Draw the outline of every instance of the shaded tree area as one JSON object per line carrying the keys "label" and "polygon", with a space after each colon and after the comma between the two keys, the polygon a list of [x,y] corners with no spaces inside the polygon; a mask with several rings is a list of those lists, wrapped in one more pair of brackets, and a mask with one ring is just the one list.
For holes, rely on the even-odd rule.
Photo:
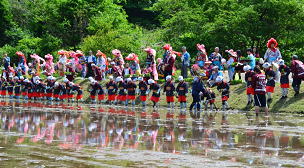
{"label": "shaded tree area", "polygon": [[147,46],[151,46],[159,50],[163,44],[170,43],[177,50],[184,45],[188,47],[191,53],[195,53],[195,44],[200,43],[205,44],[209,52],[217,45],[223,50],[231,48],[235,50],[239,49],[244,50],[248,47],[257,46],[262,55],[266,48],[266,41],[272,37],[277,39],[284,58],[288,60],[292,54],[303,55],[304,35],[304,2],[299,0],[190,0],[76,0],[0,0],[0,54],[7,52],[12,58],[17,50],[21,50],[27,54],[35,53],[42,55],[49,53],[54,53],[60,49],[72,50],[81,49],[85,51],[100,49],[109,56],[112,49],[118,48],[126,55],[131,52],[137,52],[141,57],[145,56],[141,49]]}

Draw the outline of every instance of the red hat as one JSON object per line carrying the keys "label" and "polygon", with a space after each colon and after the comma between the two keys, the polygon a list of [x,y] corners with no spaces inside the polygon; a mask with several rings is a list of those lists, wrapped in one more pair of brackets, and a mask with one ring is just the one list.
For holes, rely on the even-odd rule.
{"label": "red hat", "polygon": [[172,46],[171,48],[170,44],[165,44],[163,47],[164,50],[172,50]]}
{"label": "red hat", "polygon": [[272,38],[268,40],[267,45],[268,48],[271,48],[271,44],[274,44],[275,49],[278,45],[277,41],[273,38]]}
{"label": "red hat", "polygon": [[65,55],[66,53],[67,52],[63,50],[59,50],[61,51],[58,51],[58,55]]}
{"label": "red hat", "polygon": [[205,48],[204,44],[197,44],[197,49],[203,52],[205,52]]}
{"label": "red hat", "polygon": [[105,57],[106,56],[103,52],[102,53],[99,49],[96,54],[96,56],[100,56]]}
{"label": "red hat", "polygon": [[19,51],[15,53],[17,54],[16,55],[20,56],[20,57],[25,55],[20,51]]}

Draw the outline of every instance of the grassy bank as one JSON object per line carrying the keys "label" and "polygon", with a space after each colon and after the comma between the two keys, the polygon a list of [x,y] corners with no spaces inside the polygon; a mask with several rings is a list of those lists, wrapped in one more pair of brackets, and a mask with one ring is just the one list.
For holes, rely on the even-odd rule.
{"label": "grassy bank", "polygon": [[[294,92],[291,87],[289,90],[288,98],[283,100],[280,100],[281,94],[281,89],[278,83],[276,85],[275,92],[273,95],[273,100],[269,105],[271,113],[272,112],[304,112],[304,85],[302,85],[301,90],[303,92],[296,97],[293,97],[294,93]],[[253,111],[254,107],[253,106],[249,107],[246,106],[247,104],[246,86],[244,82],[240,84],[234,85],[231,86],[229,104],[232,109],[239,110],[246,110]],[[89,95],[89,91],[88,91],[90,83],[87,79],[84,80],[80,78],[76,78],[74,83],[80,84],[82,87],[84,91],[84,100],[88,102],[90,102]],[[220,93],[214,87],[213,91],[214,90],[217,96],[216,99],[216,105],[219,109],[221,106],[221,100]],[[161,99],[160,104],[162,106],[166,106],[165,97],[164,95],[161,95]],[[192,98],[190,94],[188,97],[188,106],[192,103]],[[151,101],[148,101],[148,105],[152,105]],[[103,81],[102,84],[106,83],[106,81]],[[176,107],[180,104],[176,103]]]}

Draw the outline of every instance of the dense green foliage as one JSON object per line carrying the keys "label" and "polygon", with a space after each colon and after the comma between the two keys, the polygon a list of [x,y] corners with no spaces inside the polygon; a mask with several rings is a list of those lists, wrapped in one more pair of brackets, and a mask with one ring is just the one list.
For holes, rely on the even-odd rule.
{"label": "dense green foliage", "polygon": [[304,2],[300,0],[193,0],[68,0],[0,0],[0,54],[7,52],[12,58],[17,50],[21,50],[27,54],[34,53],[42,55],[55,52],[60,49],[81,49],[85,51],[91,50],[95,51],[99,49],[109,55],[112,49],[118,48],[126,55],[131,52],[135,52],[143,57],[142,49],[147,46],[151,46],[159,50],[164,43],[170,43],[177,51],[183,45],[188,46],[190,52],[195,55],[195,43],[204,43],[210,53],[216,45],[223,51],[230,48],[244,50],[248,47],[257,46],[263,56],[266,46],[266,42],[271,36],[278,40],[283,56],[288,60],[292,54],[303,55],[304,33]]}

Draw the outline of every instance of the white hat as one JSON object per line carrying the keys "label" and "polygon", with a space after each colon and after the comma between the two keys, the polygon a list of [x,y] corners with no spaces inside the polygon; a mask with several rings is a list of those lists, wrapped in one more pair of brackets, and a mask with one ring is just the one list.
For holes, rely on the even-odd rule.
{"label": "white hat", "polygon": [[20,80],[24,80],[24,77],[22,76],[20,76]]}
{"label": "white hat", "polygon": [[226,59],[222,58],[221,61],[222,64],[226,63]]}
{"label": "white hat", "polygon": [[166,76],[166,81],[171,80],[172,79],[171,75],[167,75],[169,76]]}
{"label": "white hat", "polygon": [[67,83],[69,80],[66,78],[64,78],[63,81],[65,83]]}
{"label": "white hat", "polygon": [[286,62],[282,59],[281,58],[278,62],[279,65],[284,65],[285,63]]}
{"label": "white hat", "polygon": [[112,80],[113,80],[113,76],[109,76],[109,79]]}
{"label": "white hat", "polygon": [[52,76],[51,80],[56,80],[56,77]]}
{"label": "white hat", "polygon": [[40,84],[40,81],[38,80],[36,80],[35,84]]}
{"label": "white hat", "polygon": [[116,82],[120,82],[123,81],[123,78],[119,76],[119,77],[116,78]]}
{"label": "white hat", "polygon": [[267,69],[267,67],[268,69],[271,65],[267,62],[263,64],[263,68]]}
{"label": "white hat", "polygon": [[247,65],[243,67],[243,70],[246,72],[250,70],[252,68],[248,65]]}
{"label": "white hat", "polygon": [[26,82],[26,83],[30,81],[27,79],[25,79],[24,82]]}
{"label": "white hat", "polygon": [[178,79],[179,81],[183,81],[184,80],[183,76],[179,76]]}
{"label": "white hat", "polygon": [[261,57],[259,60],[259,64],[264,64],[264,61]]}
{"label": "white hat", "polygon": [[95,80],[92,78],[94,77],[89,77],[89,79],[88,77],[89,81]]}
{"label": "white hat", "polygon": [[74,84],[75,83],[71,82],[70,81],[69,86],[73,86]]}
{"label": "white hat", "polygon": [[55,82],[54,87],[58,87],[59,85],[59,83],[57,82]]}
{"label": "white hat", "polygon": [[92,83],[90,84],[94,84],[98,81],[94,80],[89,81]]}
{"label": "white hat", "polygon": [[133,80],[131,78],[127,78],[127,82],[131,82]]}
{"label": "white hat", "polygon": [[143,81],[143,77],[138,77],[138,81]]}
{"label": "white hat", "polygon": [[17,80],[20,78],[17,76],[15,76],[14,79]]}
{"label": "white hat", "polygon": [[218,66],[215,66],[211,69],[215,70],[213,69],[219,69],[219,67]]}
{"label": "white hat", "polygon": [[48,76],[47,79],[48,80],[52,80],[52,76]]}
{"label": "white hat", "polygon": [[207,75],[204,73],[200,73],[201,78],[202,77],[205,77]]}
{"label": "white hat", "polygon": [[215,81],[217,83],[222,82],[223,81],[223,77],[222,76],[218,76]]}
{"label": "white hat", "polygon": [[148,82],[149,85],[154,83],[156,82],[152,79],[149,79]]}

